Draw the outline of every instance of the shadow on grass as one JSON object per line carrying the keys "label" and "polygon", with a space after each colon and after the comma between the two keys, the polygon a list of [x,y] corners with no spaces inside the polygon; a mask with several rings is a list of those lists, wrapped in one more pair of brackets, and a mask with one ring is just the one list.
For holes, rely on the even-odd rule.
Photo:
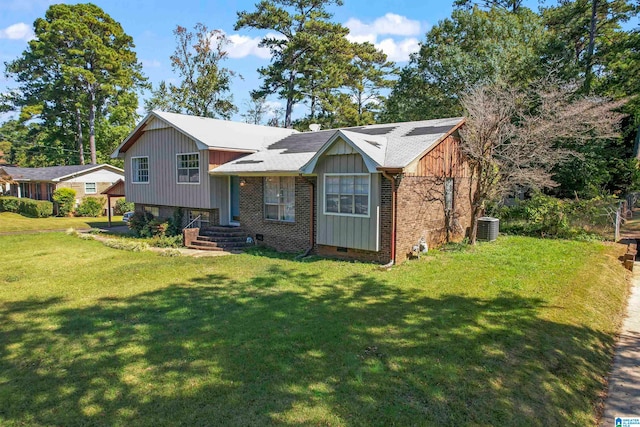
{"label": "shadow on grass", "polygon": [[[273,424],[438,425],[560,425],[581,423],[590,414],[608,359],[611,337],[586,328],[554,323],[536,318],[543,301],[506,294],[488,300],[452,295],[436,299],[406,293],[376,278],[357,274],[346,277],[340,285],[323,282],[321,277],[274,265],[265,275],[241,283],[223,275],[212,275],[128,298],[106,298],[87,308],[67,308],[57,299],[11,303],[1,305],[0,416],[1,424],[86,425],[263,425]],[[571,388],[580,377],[580,389]]]}

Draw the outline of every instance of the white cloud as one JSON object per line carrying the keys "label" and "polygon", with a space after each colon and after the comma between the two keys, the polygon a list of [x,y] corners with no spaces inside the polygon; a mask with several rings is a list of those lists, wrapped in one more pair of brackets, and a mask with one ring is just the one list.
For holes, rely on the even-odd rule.
{"label": "white cloud", "polygon": [[275,101],[267,100],[264,105],[265,107],[266,112],[266,116],[270,118],[275,116],[275,111],[279,109],[283,109],[284,107],[283,103],[279,101]]}
{"label": "white cloud", "polygon": [[143,67],[150,68],[158,68],[162,65],[160,61],[155,59],[150,60],[144,59],[142,59],[141,62],[143,66]]}
{"label": "white cloud", "polygon": [[230,58],[241,58],[252,55],[263,59],[267,59],[271,57],[271,55],[268,48],[258,47],[262,37],[251,37],[238,34],[233,34],[228,37],[230,43],[226,49]]}
{"label": "white cloud", "polygon": [[0,39],[21,40],[27,41],[34,38],[34,34],[30,25],[20,22],[0,30]]}
{"label": "white cloud", "polygon": [[371,23],[367,24],[356,18],[350,18],[344,25],[349,28],[351,37],[368,37],[381,35],[414,36],[421,34],[422,30],[422,26],[420,22],[416,20],[412,20],[404,16],[392,13],[388,13],[383,16],[376,19]]}
{"label": "white cloud", "polygon": [[419,51],[420,47],[418,38],[408,38],[398,41],[391,38],[387,38],[375,44],[376,48],[382,50],[387,56],[389,60],[399,62],[408,61],[410,58],[410,54]]}
{"label": "white cloud", "polygon": [[[387,55],[389,60],[400,62],[408,61],[411,53],[415,52],[419,50],[419,41],[415,36],[420,35],[427,27],[419,21],[410,19],[404,16],[392,13],[388,13],[383,16],[376,19],[370,23],[366,23],[356,18],[351,18],[344,24],[350,31],[347,37],[350,41],[359,43],[368,42],[373,44]],[[392,36],[379,41],[378,40],[379,36]]]}

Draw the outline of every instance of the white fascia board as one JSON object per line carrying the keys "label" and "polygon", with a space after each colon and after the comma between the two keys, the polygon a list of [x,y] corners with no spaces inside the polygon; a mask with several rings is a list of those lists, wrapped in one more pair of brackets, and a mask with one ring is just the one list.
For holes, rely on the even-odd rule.
{"label": "white fascia board", "polygon": [[153,112],[148,113],[143,120],[141,120],[139,124],[135,127],[119,145],[111,155],[110,157],[115,159],[116,158],[122,158],[124,157],[123,153],[120,153],[120,150],[131,138],[137,132],[145,125],[146,125],[150,118],[155,117],[161,119],[159,116]]}
{"label": "white fascia board", "polygon": [[81,176],[99,169],[105,168],[106,169],[111,169],[115,172],[120,173],[124,176],[124,170],[114,166],[106,164],[99,164],[94,167],[84,170],[52,179],[52,182],[59,182],[68,178],[72,178],[77,176]]}
{"label": "white fascia board", "polygon": [[350,139],[342,132],[339,129],[316,153],[307,163],[300,168],[300,172],[304,174],[313,174],[318,161],[323,154],[329,149],[338,138],[342,138],[346,142],[361,155],[369,172],[374,174],[377,170],[377,167],[381,166],[365,153],[361,150],[359,146]]}

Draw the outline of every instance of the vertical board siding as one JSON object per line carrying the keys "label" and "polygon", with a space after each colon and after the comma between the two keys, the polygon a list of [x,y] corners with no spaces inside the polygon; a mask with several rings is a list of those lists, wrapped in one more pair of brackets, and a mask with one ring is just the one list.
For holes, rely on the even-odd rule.
{"label": "vertical board siding", "polygon": [[369,217],[330,215],[324,215],[324,174],[329,173],[369,173],[360,154],[346,154],[325,156],[319,161],[316,170],[318,175],[317,224],[317,243],[321,245],[333,246],[374,251],[378,251],[380,247],[379,240],[377,213],[380,203],[380,174],[371,174],[370,189],[370,200]]}
{"label": "vertical board siding", "polygon": [[149,124],[148,122],[144,129],[145,131],[149,130],[153,130],[170,128],[172,126],[165,122],[165,121],[158,118],[153,118]]}
{"label": "vertical board siding", "polygon": [[[219,208],[219,221],[221,225],[229,225],[231,219],[229,209],[229,176],[211,176],[210,181],[211,186],[210,189],[211,193],[210,196],[212,201],[217,199],[218,203],[217,207]],[[224,195],[224,197],[219,197],[219,195]]]}
{"label": "vertical board siding", "polygon": [[330,149],[325,152],[325,155],[339,155],[352,154],[357,153],[353,147],[342,140],[339,140],[334,143]]}
{"label": "vertical board siding", "polygon": [[418,162],[415,174],[410,174],[414,176],[429,176],[452,177],[469,177],[469,168],[460,146],[460,141],[458,137],[451,135],[444,140],[421,158]]}
{"label": "vertical board siding", "polygon": [[209,150],[209,169],[211,169],[226,163],[248,155],[249,153],[232,152],[228,151],[213,150]]}
{"label": "vertical board siding", "polygon": [[[199,150],[193,140],[173,128],[146,131],[126,153],[125,160],[126,177],[125,182],[127,199],[133,203],[207,209],[220,208],[228,196],[228,186],[221,185],[219,181],[209,176],[208,171],[209,166],[208,162],[209,156],[208,150]],[[177,154],[200,152],[200,184],[177,184]],[[133,183],[132,177],[131,158],[140,156],[149,156],[149,184]]]}

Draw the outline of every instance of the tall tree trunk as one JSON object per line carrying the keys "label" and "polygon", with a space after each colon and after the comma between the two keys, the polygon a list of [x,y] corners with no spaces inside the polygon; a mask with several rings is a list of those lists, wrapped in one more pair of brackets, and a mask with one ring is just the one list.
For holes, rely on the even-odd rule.
{"label": "tall tree trunk", "polygon": [[294,93],[295,74],[292,70],[290,73],[289,80],[287,86],[287,101],[285,115],[284,124],[284,128],[290,128],[292,121],[291,119],[292,113]]}
{"label": "tall tree trunk", "polygon": [[595,47],[595,41],[597,22],[597,16],[598,0],[592,0],[592,6],[590,22],[589,35],[589,41],[586,54],[585,61],[586,63],[585,68],[585,74],[584,91],[587,95],[590,93],[593,77],[593,58]]}
{"label": "tall tree trunk", "polygon": [[310,118],[311,120],[315,119],[315,113],[316,109],[317,97],[316,96],[312,94],[310,98],[311,98],[310,111]]}
{"label": "tall tree trunk", "polygon": [[89,142],[90,148],[91,164],[97,164],[96,148],[95,139],[95,114],[96,110],[95,101],[95,90],[92,88],[90,91],[89,121]]}
{"label": "tall tree trunk", "polygon": [[80,108],[76,107],[75,115],[76,121],[77,131],[76,138],[79,156],[80,165],[85,165],[84,154],[83,135]]}

